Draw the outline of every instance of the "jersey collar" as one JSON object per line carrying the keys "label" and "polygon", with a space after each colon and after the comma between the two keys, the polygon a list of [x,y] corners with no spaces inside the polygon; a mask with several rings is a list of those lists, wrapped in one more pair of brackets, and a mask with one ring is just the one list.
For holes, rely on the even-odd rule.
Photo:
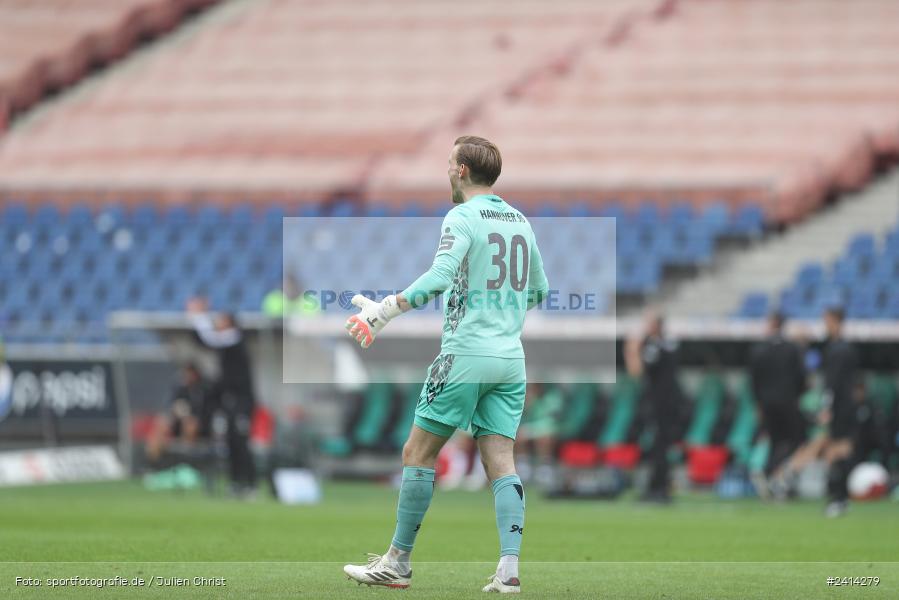
{"label": "jersey collar", "polygon": [[472,202],[480,199],[493,200],[503,202],[502,198],[497,195],[493,194],[481,194],[474,196],[467,202]]}

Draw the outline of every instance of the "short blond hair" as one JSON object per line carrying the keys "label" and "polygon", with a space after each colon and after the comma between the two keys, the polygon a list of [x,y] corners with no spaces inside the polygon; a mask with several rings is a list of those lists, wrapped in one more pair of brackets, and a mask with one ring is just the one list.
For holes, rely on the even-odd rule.
{"label": "short blond hair", "polygon": [[484,138],[476,136],[463,136],[456,139],[455,144],[458,148],[456,158],[458,164],[468,166],[471,182],[480,185],[492,186],[500,175],[502,167],[502,160],[500,152],[496,145]]}

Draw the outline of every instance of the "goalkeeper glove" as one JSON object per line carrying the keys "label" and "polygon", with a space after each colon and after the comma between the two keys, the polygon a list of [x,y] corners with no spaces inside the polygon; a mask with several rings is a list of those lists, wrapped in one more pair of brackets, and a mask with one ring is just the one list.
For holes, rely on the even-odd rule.
{"label": "goalkeeper glove", "polygon": [[388,296],[379,303],[357,293],[350,302],[360,309],[360,313],[347,319],[345,326],[350,336],[354,338],[361,344],[362,348],[367,348],[372,344],[376,336],[386,324],[391,319],[401,314],[395,295]]}

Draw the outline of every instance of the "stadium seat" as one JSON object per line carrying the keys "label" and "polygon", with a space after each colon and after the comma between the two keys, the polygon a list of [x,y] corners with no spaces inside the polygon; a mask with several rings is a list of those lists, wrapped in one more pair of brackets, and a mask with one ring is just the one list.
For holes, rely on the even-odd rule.
{"label": "stadium seat", "polygon": [[849,257],[864,255],[874,255],[876,252],[876,244],[874,236],[869,233],[857,233],[850,241],[848,245],[847,253]]}
{"label": "stadium seat", "polygon": [[787,316],[802,318],[818,318],[828,306],[843,305],[850,319],[894,319],[899,312],[898,299],[894,283],[899,277],[899,259],[891,248],[891,244],[898,244],[895,230],[887,233],[882,251],[878,250],[878,238],[867,232],[861,232],[853,236],[843,253],[830,265],[826,267],[816,262],[804,263],[800,268],[792,285],[781,292],[781,304]]}
{"label": "stadium seat", "polygon": [[599,437],[598,442],[601,447],[620,446],[629,442],[629,433],[636,416],[639,399],[639,384],[634,378],[624,374],[619,374],[611,395],[611,401],[605,425]]}
{"label": "stadium seat", "polygon": [[390,209],[387,205],[378,203],[380,204],[371,204],[366,207],[366,215],[370,217],[385,217],[390,216]]}
{"label": "stadium seat", "polygon": [[653,255],[638,258],[634,255],[624,256],[618,255],[617,284],[618,292],[624,294],[639,294],[646,295],[656,291],[659,284],[661,272],[661,266],[657,258]]}
{"label": "stadium seat", "polygon": [[726,233],[730,222],[730,213],[727,206],[723,203],[716,203],[708,204],[697,218],[712,234],[716,238]]}
{"label": "stadium seat", "polygon": [[758,423],[756,412],[756,405],[752,393],[751,382],[747,376],[739,383],[736,393],[737,407],[730,432],[727,437],[726,443],[737,465],[748,467],[752,452],[754,439]]}
{"label": "stadium seat", "polygon": [[763,292],[753,292],[744,296],[742,303],[735,315],[739,318],[748,318],[746,319],[761,318],[766,316],[769,311],[769,298],[767,294]]}
{"label": "stadium seat", "polygon": [[399,418],[395,420],[395,425],[390,433],[390,440],[394,449],[401,449],[407,438],[411,429],[414,419],[415,408],[419,400],[422,388],[422,384],[418,382],[401,385],[397,391],[400,397],[399,409],[397,413]]}
{"label": "stadium seat", "polygon": [[747,205],[739,208],[734,215],[729,230],[731,235],[753,238],[757,238],[761,236],[764,230],[764,214],[760,207],[756,205]]}
{"label": "stadium seat", "polygon": [[391,384],[381,382],[369,385],[365,393],[364,404],[361,415],[352,434],[352,441],[357,447],[369,449],[380,449],[385,438],[383,433],[390,414],[393,400],[393,388]]}
{"label": "stadium seat", "polygon": [[599,397],[599,391],[595,385],[590,383],[581,383],[574,386],[566,396],[565,406],[559,426],[558,439],[564,441],[581,438],[584,428],[591,420],[597,408]]}
{"label": "stadium seat", "polygon": [[712,434],[722,409],[726,394],[726,388],[721,377],[713,373],[709,373],[703,377],[695,394],[692,419],[685,437],[685,441],[688,445],[706,447],[712,443]]}

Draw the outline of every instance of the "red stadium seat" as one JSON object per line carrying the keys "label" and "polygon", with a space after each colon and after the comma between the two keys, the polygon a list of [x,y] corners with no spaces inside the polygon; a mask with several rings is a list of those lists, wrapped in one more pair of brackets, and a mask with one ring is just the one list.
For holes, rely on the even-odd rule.
{"label": "red stadium seat", "polygon": [[700,484],[712,484],[716,482],[723,471],[729,457],[729,449],[725,446],[695,446],[686,448],[687,460],[687,468],[688,476],[692,482]]}
{"label": "red stadium seat", "polygon": [[561,445],[559,452],[559,459],[562,464],[571,467],[593,467],[599,465],[602,460],[602,452],[596,444],[589,442],[570,441]]}

